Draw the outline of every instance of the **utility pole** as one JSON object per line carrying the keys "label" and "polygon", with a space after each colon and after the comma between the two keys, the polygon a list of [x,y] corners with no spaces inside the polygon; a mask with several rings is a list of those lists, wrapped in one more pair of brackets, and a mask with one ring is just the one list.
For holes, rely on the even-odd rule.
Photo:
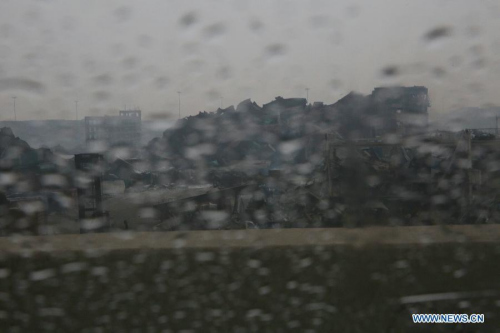
{"label": "utility pole", "polygon": [[495,118],[496,120],[495,124],[496,132],[496,136],[498,139],[499,132],[498,121],[498,117],[499,119],[498,114]]}
{"label": "utility pole", "polygon": [[[463,149],[458,147],[464,147],[465,152],[461,152],[466,154],[466,159],[467,163],[464,170],[466,178],[462,186],[463,190],[462,201],[462,219],[467,217],[469,207],[472,202],[472,193],[473,187],[472,178],[473,174],[472,163],[472,135],[471,130],[467,129],[463,132],[463,136],[457,144],[456,152]],[[451,163],[453,163],[453,155],[448,168],[449,170],[451,167]],[[461,145],[465,143],[465,147]]]}
{"label": "utility pole", "polygon": [[14,119],[16,121],[17,121],[16,108],[16,100],[17,96],[12,96],[13,102]]}
{"label": "utility pole", "polygon": [[179,120],[181,117],[181,93],[182,92],[178,91],[178,104]]}
{"label": "utility pole", "polygon": [[308,103],[309,101],[309,88],[304,89],[306,90],[306,99]]}
{"label": "utility pole", "polygon": [[75,100],[75,120],[78,120],[78,100]]}
{"label": "utility pole", "polygon": [[472,134],[470,130],[466,130],[465,133],[466,144],[467,154],[467,187],[466,191],[467,191],[466,195],[467,199],[467,205],[470,205],[472,202],[472,185],[471,178],[473,170],[472,169]]}

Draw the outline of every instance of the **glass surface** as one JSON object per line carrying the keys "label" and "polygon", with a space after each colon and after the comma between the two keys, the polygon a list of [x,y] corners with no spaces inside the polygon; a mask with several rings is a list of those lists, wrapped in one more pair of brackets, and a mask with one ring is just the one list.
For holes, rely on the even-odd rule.
{"label": "glass surface", "polygon": [[[143,1],[4,1],[0,5],[0,332],[310,332],[499,331],[500,287],[497,264],[500,254],[500,140],[499,136],[500,88],[500,4],[491,0],[357,1],[243,0]],[[411,314],[485,314],[484,324],[415,324]]]}

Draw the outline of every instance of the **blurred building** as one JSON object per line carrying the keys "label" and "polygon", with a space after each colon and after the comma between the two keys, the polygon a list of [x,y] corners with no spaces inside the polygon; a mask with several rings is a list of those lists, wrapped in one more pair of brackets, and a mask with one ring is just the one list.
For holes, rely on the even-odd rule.
{"label": "blurred building", "polygon": [[94,141],[99,141],[104,142],[109,145],[125,145],[132,146],[139,145],[141,142],[142,129],[141,122],[141,110],[120,110],[118,116],[89,117],[85,117],[85,127],[86,143],[88,144]]}
{"label": "blurred building", "polygon": [[371,101],[379,121],[374,123],[377,132],[398,132],[401,134],[412,134],[426,131],[428,126],[428,109],[430,105],[428,93],[428,89],[423,86],[404,87],[400,86],[394,87],[379,87],[374,89],[371,95]]}

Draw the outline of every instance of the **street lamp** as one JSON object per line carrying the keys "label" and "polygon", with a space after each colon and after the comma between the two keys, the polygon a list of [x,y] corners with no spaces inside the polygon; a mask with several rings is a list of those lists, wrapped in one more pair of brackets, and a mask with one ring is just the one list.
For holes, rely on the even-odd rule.
{"label": "street lamp", "polygon": [[180,120],[181,114],[181,93],[180,91],[176,92],[178,93],[178,108],[179,116],[178,116]]}
{"label": "street lamp", "polygon": [[13,102],[14,119],[16,121],[17,121],[16,108],[16,98],[17,98],[16,96],[12,96]]}

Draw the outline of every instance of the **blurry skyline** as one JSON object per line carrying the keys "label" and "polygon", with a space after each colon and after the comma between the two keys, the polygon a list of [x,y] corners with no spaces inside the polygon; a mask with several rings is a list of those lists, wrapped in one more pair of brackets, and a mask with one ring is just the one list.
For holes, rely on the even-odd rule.
{"label": "blurry skyline", "polygon": [[334,2],[326,0],[309,1],[293,0],[255,1],[216,0],[170,1],[151,0],[139,1],[56,0],[34,1],[3,0],[0,9],[0,120],[14,119],[12,96],[16,96],[17,119],[74,119],[77,99],[79,118],[89,115],[115,114],[119,108],[141,107],[145,119],[169,116],[176,120],[178,112],[178,91],[182,92],[182,116],[191,115],[203,110],[212,111],[221,105],[221,96],[225,107],[249,98],[262,105],[277,97],[305,97],[308,87],[310,101],[334,102],[352,90],[368,95],[375,86],[392,85],[423,85],[428,86],[432,105],[430,114],[468,106],[500,105],[500,60],[496,55],[500,50],[500,7],[494,1],[442,0],[403,1],[399,0],[356,1],[340,0]]}

